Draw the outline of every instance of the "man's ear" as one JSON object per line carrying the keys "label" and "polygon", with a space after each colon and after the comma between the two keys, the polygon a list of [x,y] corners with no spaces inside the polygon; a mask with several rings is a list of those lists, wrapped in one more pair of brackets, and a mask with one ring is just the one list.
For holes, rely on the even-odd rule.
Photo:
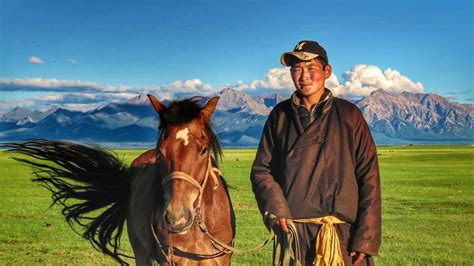
{"label": "man's ear", "polygon": [[327,79],[331,76],[332,72],[332,68],[331,65],[328,64],[328,66],[327,64],[324,70],[324,74],[326,80]]}

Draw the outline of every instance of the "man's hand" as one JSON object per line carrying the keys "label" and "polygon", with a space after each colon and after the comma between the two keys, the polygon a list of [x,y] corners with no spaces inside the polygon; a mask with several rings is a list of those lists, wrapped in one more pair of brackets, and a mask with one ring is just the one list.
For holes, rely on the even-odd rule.
{"label": "man's hand", "polygon": [[277,225],[280,225],[281,230],[287,234],[288,234],[289,230],[288,232],[288,228],[286,222],[286,218],[279,218],[277,222]]}
{"label": "man's hand", "polygon": [[366,255],[365,253],[360,252],[356,251],[352,251],[351,253],[350,251],[350,256],[353,257],[353,264],[357,264],[365,259]]}
{"label": "man's hand", "polygon": [[278,218],[276,215],[272,213],[266,212],[265,215],[264,222],[266,226],[269,231],[276,225],[278,225],[282,231],[288,234],[288,228],[286,222],[286,218]]}

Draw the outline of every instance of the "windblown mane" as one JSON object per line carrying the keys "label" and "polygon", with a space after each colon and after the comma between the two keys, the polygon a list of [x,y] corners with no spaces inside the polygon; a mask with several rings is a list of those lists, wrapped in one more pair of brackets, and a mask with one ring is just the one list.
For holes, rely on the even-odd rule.
{"label": "windblown mane", "polygon": [[[201,107],[199,103],[203,98],[198,96],[194,97],[177,101],[172,101],[169,106],[160,113],[160,123],[158,128],[161,137],[161,135],[167,127],[181,125],[189,122],[199,117],[200,112],[203,108]],[[222,148],[219,140],[217,136],[212,129],[211,124],[207,124],[205,128],[206,132],[209,137],[209,145],[213,155],[214,160],[217,164],[218,159],[222,159]]]}

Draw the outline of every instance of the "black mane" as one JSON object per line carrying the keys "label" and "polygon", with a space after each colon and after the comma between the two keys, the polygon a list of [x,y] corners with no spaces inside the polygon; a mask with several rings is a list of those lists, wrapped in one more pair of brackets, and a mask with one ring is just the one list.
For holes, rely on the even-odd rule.
{"label": "black mane", "polygon": [[[202,108],[199,103],[204,98],[197,96],[185,99],[172,101],[169,106],[159,113],[160,118],[159,129],[160,136],[167,127],[181,125],[189,122],[199,117],[200,111],[204,108]],[[205,128],[207,134],[209,138],[209,146],[213,154],[214,159],[217,163],[217,160],[222,158],[222,148],[219,140],[217,136],[212,129],[210,122]]]}

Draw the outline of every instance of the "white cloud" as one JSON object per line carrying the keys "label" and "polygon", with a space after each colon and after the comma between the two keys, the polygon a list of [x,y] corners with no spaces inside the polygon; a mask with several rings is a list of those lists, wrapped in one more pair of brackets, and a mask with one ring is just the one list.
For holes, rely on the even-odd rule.
{"label": "white cloud", "polygon": [[379,67],[371,65],[360,64],[355,66],[349,71],[348,70],[345,74],[346,81],[338,86],[337,90],[349,97],[354,97],[367,96],[373,91],[380,89],[383,89],[390,93],[399,93],[403,91],[418,92],[423,92],[424,88],[420,82],[413,82],[407,77],[402,75],[396,70],[389,68],[383,71]]}
{"label": "white cloud", "polygon": [[[10,93],[21,92],[41,92],[42,95],[20,100],[6,100],[0,101],[0,112],[5,112],[16,106],[26,107],[32,109],[43,109],[53,104],[62,107],[71,107],[83,110],[87,110],[107,103],[127,100],[141,94],[153,94],[162,99],[169,99],[187,97],[197,95],[211,95],[218,90],[198,79],[194,79],[182,81],[178,80],[168,84],[162,85],[142,87],[118,86],[85,81],[64,80],[36,78],[18,79],[13,80],[0,78],[0,92],[5,91]],[[383,71],[379,67],[371,65],[356,65],[351,70],[346,72],[341,83],[333,73],[326,82],[326,86],[333,91],[335,95],[344,94],[348,98],[366,96],[376,89],[383,89],[391,93],[398,93],[402,91],[423,92],[423,85],[418,82],[414,82],[394,69],[389,68]],[[286,95],[295,90],[288,67],[269,69],[263,80],[255,80],[249,83],[239,82],[230,86],[235,89],[244,91],[252,95],[268,94],[277,92]]]}
{"label": "white cloud", "polygon": [[[326,80],[326,87],[332,90],[335,95],[343,94],[348,97],[356,97],[367,96],[373,91],[379,89],[383,89],[391,93],[399,93],[403,91],[419,92],[423,92],[423,85],[419,82],[414,82],[394,69],[389,68],[383,71],[378,66],[360,64],[355,66],[344,74],[345,78],[344,82],[340,83],[336,75],[333,73],[330,78]],[[249,83],[239,82],[230,86],[238,90],[251,90],[262,89],[285,90],[293,91],[294,87],[288,67],[270,69],[266,74],[264,80],[256,80]]]}
{"label": "white cloud", "polygon": [[60,91],[67,92],[75,92],[94,91],[92,92],[101,91],[113,91],[126,90],[128,87],[118,86],[114,86],[101,84],[94,82],[51,79],[36,78],[16,79],[13,80],[9,79],[0,78],[0,91],[52,91],[56,92]]}
{"label": "white cloud", "polygon": [[66,104],[62,105],[62,108],[75,111],[80,111],[84,112],[96,109],[100,107],[102,107],[107,104],[105,103],[82,103],[84,104],[78,103],[73,103],[69,104]]}
{"label": "white cloud", "polygon": [[74,59],[68,59],[68,63],[73,64],[78,64],[78,61]]}
{"label": "white cloud", "polygon": [[195,93],[204,93],[208,94],[213,92],[212,86],[208,84],[204,83],[199,79],[191,79],[193,80],[181,81],[176,81],[164,86],[155,87],[155,89],[160,89],[164,91],[190,92]]}
{"label": "white cloud", "polygon": [[8,79],[0,78],[0,91],[44,91],[74,93],[74,92],[87,93],[147,93],[151,92],[158,93],[162,92],[179,93],[186,93],[209,94],[214,93],[212,86],[203,82],[199,79],[195,79],[183,81],[176,81],[166,85],[142,87],[118,86],[85,81],[78,81],[36,78],[16,79]]}
{"label": "white cloud", "polygon": [[9,79],[0,78],[0,92],[5,91],[10,93],[21,92],[41,92],[50,94],[31,97],[27,99],[17,100],[8,100],[0,101],[0,112],[6,112],[17,106],[33,109],[44,109],[53,104],[65,108],[71,107],[77,110],[89,110],[101,105],[113,102],[124,101],[140,94],[153,94],[163,99],[168,99],[192,96],[195,95],[209,95],[215,92],[211,85],[205,83],[198,79],[182,81],[176,81],[166,85],[142,87],[118,86],[85,81],[78,81],[51,79],[36,78],[18,79],[13,80]]}
{"label": "white cloud", "polygon": [[88,111],[107,104],[111,102],[123,102],[138,95],[135,93],[48,93],[50,94],[30,97],[30,98],[13,101],[9,100],[0,101],[0,112],[7,112],[16,107],[26,108],[32,110],[47,110],[52,106],[56,106],[72,110],[83,111]]}
{"label": "white cloud", "polygon": [[35,64],[44,64],[43,60],[38,57],[34,56],[31,56],[28,61],[30,62],[28,63]]}
{"label": "white cloud", "polygon": [[247,90],[264,89],[287,90],[293,90],[294,88],[293,82],[290,75],[289,68],[285,67],[281,68],[275,68],[268,70],[265,76],[265,80],[256,80],[249,83],[248,84],[240,81],[233,85],[230,86],[237,90]]}
{"label": "white cloud", "polygon": [[33,100],[29,99],[24,99],[22,100],[11,101],[11,100],[0,101],[0,112],[6,113],[7,112],[16,107],[29,108],[34,107],[35,102]]}
{"label": "white cloud", "polygon": [[343,93],[341,90],[341,87],[337,77],[333,72],[330,77],[327,79],[325,84],[326,86],[326,88],[330,89],[334,94],[335,95],[339,95]]}
{"label": "white cloud", "polygon": [[[383,89],[391,93],[399,93],[403,91],[419,92],[423,92],[423,85],[419,82],[414,82],[396,70],[389,68],[383,71],[379,67],[371,65],[361,65],[354,66],[351,70],[346,72],[344,81],[340,83],[337,77],[334,73],[326,81],[326,87],[332,90],[335,95],[343,94],[347,97],[355,97],[368,96],[373,90]],[[245,83],[240,81],[235,84],[230,86],[238,90],[252,90],[261,89],[284,90],[294,91],[294,87],[289,70],[286,66],[282,68],[273,68],[268,71],[263,80],[255,80],[249,83]]]}

